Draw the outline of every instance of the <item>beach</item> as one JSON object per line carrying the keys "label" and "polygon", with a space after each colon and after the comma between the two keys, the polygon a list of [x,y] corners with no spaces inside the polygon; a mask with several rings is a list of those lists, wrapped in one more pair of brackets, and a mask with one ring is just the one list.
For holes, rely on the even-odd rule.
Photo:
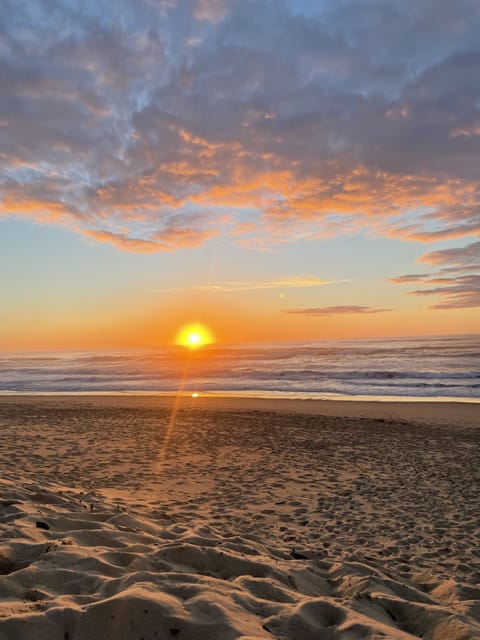
{"label": "beach", "polygon": [[480,640],[480,162],[480,0],[412,2],[368,0],[28,0],[0,0],[0,301],[0,640]]}
{"label": "beach", "polygon": [[195,638],[209,640],[268,638],[290,639],[427,638],[434,640],[472,640],[480,638],[480,404],[457,402],[355,402],[214,397],[102,396],[0,396],[0,640],[51,640]]}

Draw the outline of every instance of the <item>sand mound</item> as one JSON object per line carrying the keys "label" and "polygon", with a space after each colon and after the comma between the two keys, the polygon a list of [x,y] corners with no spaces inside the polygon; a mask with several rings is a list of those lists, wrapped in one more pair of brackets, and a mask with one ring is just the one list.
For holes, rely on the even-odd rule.
{"label": "sand mound", "polygon": [[391,575],[387,568],[355,562],[326,561],[314,548],[293,554],[291,549],[273,546],[257,537],[226,536],[214,528],[175,523],[165,526],[165,520],[156,520],[155,514],[136,510],[128,511],[101,500],[95,495],[53,486],[45,487],[1,481],[0,492],[0,640],[158,640],[174,638],[219,640],[265,638],[300,640],[346,640],[388,638],[424,638],[434,640],[472,640],[480,638],[480,589],[447,580],[440,581],[423,573],[407,581]]}

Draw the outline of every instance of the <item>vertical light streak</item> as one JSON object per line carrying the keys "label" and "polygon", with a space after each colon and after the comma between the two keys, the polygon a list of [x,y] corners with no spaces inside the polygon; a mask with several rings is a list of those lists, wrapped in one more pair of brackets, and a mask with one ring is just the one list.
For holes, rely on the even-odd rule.
{"label": "vertical light streak", "polygon": [[188,377],[193,349],[188,349],[178,389],[175,396],[169,421],[157,458],[156,471],[158,473],[162,473],[171,438],[175,425],[177,416],[180,406],[186,381]]}

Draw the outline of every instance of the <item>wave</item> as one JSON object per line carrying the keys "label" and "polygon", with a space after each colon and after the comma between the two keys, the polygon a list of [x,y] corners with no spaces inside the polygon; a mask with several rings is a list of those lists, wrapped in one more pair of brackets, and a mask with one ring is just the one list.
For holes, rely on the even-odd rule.
{"label": "wave", "polygon": [[[296,392],[305,394],[338,393],[345,395],[393,394],[418,396],[433,395],[480,397],[480,362],[479,337],[450,338],[344,341],[279,345],[260,345],[241,347],[212,346],[192,353],[187,386],[216,391],[266,391],[276,393]],[[44,392],[117,392],[127,391],[174,392],[178,389],[185,362],[185,349],[170,348],[148,351],[60,353],[56,354],[10,354],[0,358],[0,388],[5,391]]]}

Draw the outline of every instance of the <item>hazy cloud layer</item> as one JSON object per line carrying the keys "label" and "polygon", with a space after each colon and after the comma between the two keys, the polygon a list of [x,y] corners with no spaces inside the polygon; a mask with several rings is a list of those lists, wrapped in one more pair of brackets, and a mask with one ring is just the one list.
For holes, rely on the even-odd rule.
{"label": "hazy cloud layer", "polygon": [[357,314],[374,314],[392,311],[392,309],[373,308],[368,306],[348,305],[343,305],[341,306],[334,306],[310,308],[289,309],[284,311],[287,314],[301,315],[308,316],[327,316],[334,315]]}
{"label": "hazy cloud layer", "polygon": [[[424,242],[480,236],[480,44],[480,4],[475,0],[383,0],[311,2],[296,0],[117,0],[113,5],[105,0],[23,2],[4,0],[0,5],[0,212],[67,225],[90,238],[130,251],[149,252],[199,246],[218,233],[228,234],[251,247],[303,237],[317,238],[359,231]],[[479,299],[473,273],[459,272],[470,280],[454,283],[455,256],[441,251],[425,254],[425,263],[450,266],[451,283],[415,292],[420,295],[440,294],[444,302],[434,306],[472,306]]]}

